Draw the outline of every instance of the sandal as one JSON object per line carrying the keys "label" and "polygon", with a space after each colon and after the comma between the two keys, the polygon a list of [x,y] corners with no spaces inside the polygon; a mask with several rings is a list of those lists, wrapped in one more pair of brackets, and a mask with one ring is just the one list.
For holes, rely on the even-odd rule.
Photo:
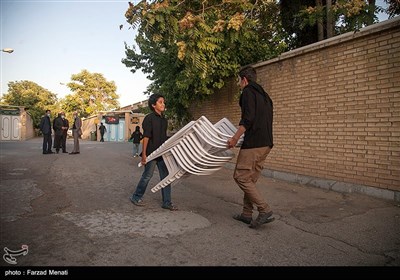
{"label": "sandal", "polygon": [[251,223],[252,219],[251,217],[245,217],[241,214],[237,214],[233,216],[233,219],[240,221],[244,223],[249,224]]}
{"label": "sandal", "polygon": [[163,209],[166,209],[172,211],[176,211],[179,209],[176,207],[172,204],[171,204],[167,206],[162,206]]}

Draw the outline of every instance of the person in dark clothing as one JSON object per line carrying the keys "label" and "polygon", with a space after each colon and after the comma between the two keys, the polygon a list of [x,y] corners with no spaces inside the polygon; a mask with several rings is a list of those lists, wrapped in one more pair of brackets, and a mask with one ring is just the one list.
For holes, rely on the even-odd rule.
{"label": "person in dark clothing", "polygon": [[[162,180],[168,176],[168,170],[162,156],[148,162],[147,161],[147,156],[149,155],[163,144],[167,139],[167,127],[168,123],[166,118],[164,118],[163,113],[165,109],[164,97],[158,94],[154,94],[149,97],[148,104],[149,107],[153,112],[145,116],[142,125],[143,131],[143,148],[141,162],[145,169],[137,186],[135,191],[130,198],[132,203],[137,206],[144,206],[145,204],[142,199],[148,184],[152,177],[156,166],[158,167],[160,178]],[[171,186],[169,185],[161,189],[162,197],[162,208],[174,211],[178,209],[171,203]]]}
{"label": "person in dark clothing", "polygon": [[56,153],[59,153],[60,147],[61,147],[63,131],[62,129],[63,125],[63,121],[61,117],[61,113],[59,113],[57,117],[53,121],[53,128],[55,133],[54,140],[54,148],[56,149]]}
{"label": "person in dark clothing", "polygon": [[52,128],[50,118],[51,114],[51,110],[46,110],[46,115],[42,117],[39,127],[43,135],[43,154],[53,154],[52,147]]}
{"label": "person in dark clothing", "polygon": [[[259,192],[256,187],[256,183],[260,175],[265,160],[273,146],[273,136],[272,132],[273,116],[273,103],[270,97],[256,81],[256,72],[254,68],[248,66],[241,69],[239,73],[238,83],[242,91],[239,104],[241,108],[241,118],[238,129],[234,136],[228,140],[228,147],[233,148],[237,143],[242,134],[244,133],[244,139],[239,152],[233,177],[235,181],[244,193],[242,213],[232,217],[249,225],[252,228],[257,228],[261,225],[270,222],[274,220],[271,209]],[[253,209],[255,205],[259,213],[255,220],[252,219]]]}
{"label": "person in dark clothing", "polygon": [[101,123],[99,129],[101,137],[101,138],[100,142],[104,142],[104,135],[107,130],[106,127],[102,124],[104,123]]}
{"label": "person in dark clothing", "polygon": [[61,114],[62,122],[63,120],[62,133],[63,131],[62,136],[61,142],[62,152],[65,153],[69,153],[66,150],[66,141],[68,136],[69,122],[65,117],[65,113],[63,111]]}
{"label": "person in dark clothing", "polygon": [[140,127],[138,126],[136,126],[135,130],[131,135],[130,139],[128,139],[133,141],[133,155],[134,157],[139,156],[139,148],[140,142],[143,138],[143,134],[140,131]]}

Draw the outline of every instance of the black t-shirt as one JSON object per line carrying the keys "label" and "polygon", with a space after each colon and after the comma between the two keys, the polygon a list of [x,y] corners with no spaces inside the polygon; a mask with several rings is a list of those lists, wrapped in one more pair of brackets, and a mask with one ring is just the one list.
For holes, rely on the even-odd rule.
{"label": "black t-shirt", "polygon": [[167,127],[168,123],[166,118],[153,112],[147,115],[146,115],[144,119],[142,125],[143,131],[143,137],[147,137],[149,139],[146,151],[146,156],[150,155],[154,151],[164,143],[167,139]]}

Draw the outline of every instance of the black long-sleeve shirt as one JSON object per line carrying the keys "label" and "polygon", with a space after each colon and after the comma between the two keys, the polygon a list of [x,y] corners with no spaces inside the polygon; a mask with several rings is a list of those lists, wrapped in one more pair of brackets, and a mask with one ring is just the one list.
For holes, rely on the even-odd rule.
{"label": "black long-sleeve shirt", "polygon": [[241,117],[239,125],[243,125],[246,129],[243,143],[241,147],[242,149],[246,149],[264,147],[268,146],[272,148],[273,146],[273,133],[272,129],[273,119],[273,102],[269,96],[260,85],[254,82],[249,82],[249,84],[244,88],[240,97]]}
{"label": "black long-sleeve shirt", "polygon": [[139,142],[143,139],[143,135],[139,130],[135,130],[131,135],[130,140],[133,140],[133,143],[141,143]]}

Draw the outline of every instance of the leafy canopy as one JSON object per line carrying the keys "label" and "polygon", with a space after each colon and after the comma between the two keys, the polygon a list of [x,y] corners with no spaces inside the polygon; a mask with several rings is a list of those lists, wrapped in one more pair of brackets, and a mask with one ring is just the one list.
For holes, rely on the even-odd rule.
{"label": "leafy canopy", "polygon": [[[301,2],[301,6],[300,10],[294,17],[294,24],[298,25],[300,29],[310,28],[312,26],[316,26],[318,20],[325,21],[327,14],[330,14],[334,22],[334,35],[337,35],[353,31],[357,31],[362,28],[378,22],[377,13],[384,13],[388,14],[390,18],[400,14],[400,0],[384,0],[388,5],[386,9],[378,5],[375,0],[329,0],[332,4],[330,8],[325,5],[310,5],[309,3],[305,5],[306,0],[301,1],[297,0],[295,2]],[[291,5],[291,1],[283,0],[280,2],[287,2],[287,6]],[[327,2],[329,1],[316,0],[323,2]]]}
{"label": "leafy canopy", "polygon": [[139,69],[148,74],[148,78],[152,81],[146,93],[158,93],[165,96],[169,112],[182,120],[187,117],[187,109],[193,101],[201,99],[223,86],[225,78],[234,76],[240,66],[271,58],[286,50],[286,45],[281,35],[278,7],[276,1],[266,0],[250,1],[246,0],[208,0],[193,0],[189,1],[182,0],[142,1],[135,5],[130,3],[125,15],[128,23],[137,29],[136,46],[129,47],[126,43],[126,58],[121,61],[133,72]]}
{"label": "leafy canopy", "polygon": [[101,73],[91,73],[86,70],[82,70],[80,73],[71,75],[71,81],[67,85],[73,93],[67,95],[61,102],[62,109],[67,112],[79,111],[82,117],[87,117],[101,111],[107,111],[119,107],[118,96],[116,93],[116,86],[114,81],[108,82]]}
{"label": "leafy canopy", "polygon": [[27,108],[33,120],[34,125],[37,129],[39,127],[40,119],[44,114],[47,109],[51,110],[52,112],[56,111],[57,105],[57,98],[55,94],[33,82],[24,80],[25,81],[17,81],[8,83],[8,92],[4,95],[1,103],[10,105],[19,106],[23,106]]}
{"label": "leafy canopy", "polygon": [[[140,68],[152,82],[146,93],[159,93],[165,96],[171,114],[180,118],[187,117],[187,109],[193,101],[200,100],[213,93],[224,85],[224,81],[235,74],[240,66],[270,59],[285,51],[316,42],[318,39],[317,20],[327,24],[327,13],[331,15],[335,35],[350,31],[354,31],[377,21],[376,13],[384,10],[376,5],[374,0],[342,0],[330,1],[334,5],[327,11],[327,1],[317,0],[295,0],[291,1],[257,0],[165,0],[146,1],[144,0],[135,5],[129,2],[129,7],[125,14],[128,23],[137,30],[136,45],[131,46],[125,45],[127,57],[121,61],[134,72]],[[317,2],[322,4],[317,6]]]}

